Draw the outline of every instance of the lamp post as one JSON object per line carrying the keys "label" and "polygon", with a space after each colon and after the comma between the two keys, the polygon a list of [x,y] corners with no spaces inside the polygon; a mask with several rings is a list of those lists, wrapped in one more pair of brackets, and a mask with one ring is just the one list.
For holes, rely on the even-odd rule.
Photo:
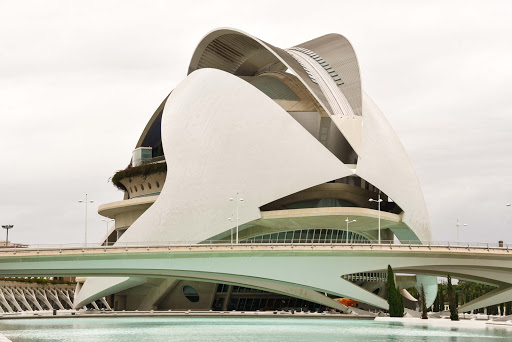
{"label": "lamp post", "polygon": [[108,239],[109,235],[108,233],[109,229],[108,227],[110,222],[116,221],[113,219],[101,219],[102,221],[106,223],[106,235],[105,246],[108,246]]}
{"label": "lamp post", "polygon": [[236,196],[236,200],[232,198],[228,199],[231,201],[235,201],[236,205],[236,244],[240,243],[239,242],[239,203],[244,201],[244,199],[243,198],[239,198],[239,193],[237,192]]}
{"label": "lamp post", "polygon": [[5,229],[6,229],[6,236],[5,245],[7,248],[8,244],[8,233],[9,229],[11,229],[15,226],[11,225],[2,225],[2,228]]}
{"label": "lamp post", "polygon": [[[459,220],[458,218],[456,223],[457,233],[457,245],[459,242],[459,229],[461,225],[459,222]],[[462,224],[463,227],[467,226],[467,224],[463,223],[465,224]]]}
{"label": "lamp post", "polygon": [[[231,246],[233,243],[233,228],[229,229],[231,230],[231,235],[230,233],[231,241]],[[232,218],[228,218],[228,219],[231,223],[233,221]]]}
{"label": "lamp post", "polygon": [[380,197],[380,193],[379,191],[378,198],[377,200],[376,200],[372,198],[369,199],[370,202],[377,202],[378,204],[378,244],[381,244],[381,202],[383,201]]}
{"label": "lamp post", "polygon": [[93,203],[95,201],[91,200],[88,200],[88,196],[89,195],[85,194],[85,200],[80,200],[77,202],[81,203],[85,203],[85,220],[84,239],[84,247],[87,247],[87,207],[89,203]]}
{"label": "lamp post", "polygon": [[507,203],[506,205],[507,207],[511,207],[511,203]]}
{"label": "lamp post", "polygon": [[346,242],[348,245],[348,239],[349,227],[349,223],[351,223],[356,222],[355,218],[354,220],[349,220],[348,216],[345,221],[346,223]]}

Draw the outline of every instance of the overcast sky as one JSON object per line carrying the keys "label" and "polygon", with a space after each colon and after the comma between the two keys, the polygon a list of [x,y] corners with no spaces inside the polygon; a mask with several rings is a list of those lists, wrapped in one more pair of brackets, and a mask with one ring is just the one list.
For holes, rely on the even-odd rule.
{"label": "overcast sky", "polygon": [[461,234],[461,240],[497,242],[500,238],[512,244],[512,207],[505,206],[512,198],[512,1],[302,1],[109,1],[0,1],[0,224],[15,224],[10,236],[12,241],[27,243],[66,243],[83,241],[84,207],[76,202],[87,193],[95,201],[89,212],[89,242],[97,242],[104,236],[105,226],[97,212],[97,205],[122,199],[122,194],[109,183],[109,177],[129,163],[132,151],[147,121],[166,95],[186,76],[189,60],[196,45],[206,33],[217,27],[235,27],[283,48],[329,33],[341,33],[351,41],[358,56],[364,89],[383,111],[398,134],[414,165],[424,193],[431,219],[434,240],[455,240],[457,218],[468,225]]}

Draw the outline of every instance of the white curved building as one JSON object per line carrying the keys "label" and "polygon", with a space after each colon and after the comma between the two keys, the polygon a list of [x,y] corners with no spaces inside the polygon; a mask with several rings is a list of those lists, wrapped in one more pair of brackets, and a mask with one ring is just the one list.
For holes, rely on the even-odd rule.
{"label": "white curved building", "polygon": [[[358,62],[351,44],[341,35],[329,34],[287,49],[280,49],[238,30],[218,29],[206,35],[199,43],[192,57],[187,76],[162,103],[151,118],[137,143],[130,166],[114,176],[113,181],[124,193],[124,200],[99,206],[99,214],[117,220],[108,237],[108,243],[171,242],[206,243],[212,240],[252,242],[369,242],[381,239],[421,243],[431,239],[429,219],[422,193],[412,166],[399,140],[382,113],[362,89]],[[129,278],[90,278],[83,285],[75,300],[77,306],[96,298],[113,295],[111,299],[116,309],[260,309],[285,306],[298,307],[320,302],[315,295],[300,295],[288,285],[281,287],[252,286],[251,282],[232,281],[228,284],[217,284],[186,279],[150,279],[133,277]],[[343,281],[352,281],[377,295],[384,296],[385,274],[343,276]],[[435,291],[435,283],[425,277],[431,291]],[[368,304],[381,306],[380,302],[367,300]],[[346,297],[355,298],[355,294],[343,293]],[[312,292],[322,289],[302,289]],[[275,298],[270,305],[267,298]]]}

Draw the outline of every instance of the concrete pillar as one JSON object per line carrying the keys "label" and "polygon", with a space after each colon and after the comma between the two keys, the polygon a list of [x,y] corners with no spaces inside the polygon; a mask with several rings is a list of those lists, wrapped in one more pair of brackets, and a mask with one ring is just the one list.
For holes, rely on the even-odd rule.
{"label": "concrete pillar", "polygon": [[0,303],[6,307],[9,313],[10,312],[14,312],[14,311],[4,296],[2,289],[0,287]]}
{"label": "concrete pillar", "polygon": [[107,298],[104,297],[100,298],[100,300],[105,306],[107,310],[112,310],[112,309],[106,300],[106,299]]}
{"label": "concrete pillar", "polygon": [[26,298],[22,289],[17,288],[13,288],[12,290],[14,295],[28,311],[32,311],[33,310]]}
{"label": "concrete pillar", "polygon": [[138,311],[146,311],[151,310],[156,308],[162,299],[174,289],[179,282],[178,280],[174,279],[162,279],[159,284],[149,291],[138,307]]}
{"label": "concrete pillar", "polygon": [[53,301],[54,301],[61,310],[65,310],[64,306],[63,306],[58,297],[57,291],[55,290],[47,289],[46,292],[47,296]]}
{"label": "concrete pillar", "polygon": [[34,290],[26,288],[21,290],[24,292],[25,298],[28,298],[38,310],[42,311],[43,309],[36,297]]}
{"label": "concrete pillar", "polygon": [[49,310],[53,310],[53,307],[49,301],[45,292],[46,291],[44,291],[40,289],[35,289],[35,294],[38,299],[40,299]]}
{"label": "concrete pillar", "polygon": [[71,299],[70,299],[68,294],[66,290],[65,293],[63,290],[59,289],[56,290],[58,297],[59,297],[65,301],[69,306],[69,308],[73,308],[73,305]]}
{"label": "concrete pillar", "polygon": [[227,310],[229,301],[233,290],[233,286],[231,285],[228,286],[228,291],[225,297],[225,299],[222,307],[222,311],[226,311]]}
{"label": "concrete pillar", "polygon": [[11,289],[7,287],[3,287],[5,288],[2,288],[5,298],[18,310],[16,311],[22,312],[23,310],[17,301]]}

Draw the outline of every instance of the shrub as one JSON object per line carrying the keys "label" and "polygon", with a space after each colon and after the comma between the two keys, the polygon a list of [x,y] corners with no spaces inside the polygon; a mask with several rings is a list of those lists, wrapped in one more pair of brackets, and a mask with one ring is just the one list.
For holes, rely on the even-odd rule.
{"label": "shrub", "polygon": [[119,190],[124,191],[128,191],[120,181],[128,178],[141,177],[144,181],[149,175],[163,173],[167,172],[167,165],[164,161],[160,163],[154,163],[142,165],[136,167],[128,166],[126,169],[118,171],[115,174],[112,178],[112,182]]}

